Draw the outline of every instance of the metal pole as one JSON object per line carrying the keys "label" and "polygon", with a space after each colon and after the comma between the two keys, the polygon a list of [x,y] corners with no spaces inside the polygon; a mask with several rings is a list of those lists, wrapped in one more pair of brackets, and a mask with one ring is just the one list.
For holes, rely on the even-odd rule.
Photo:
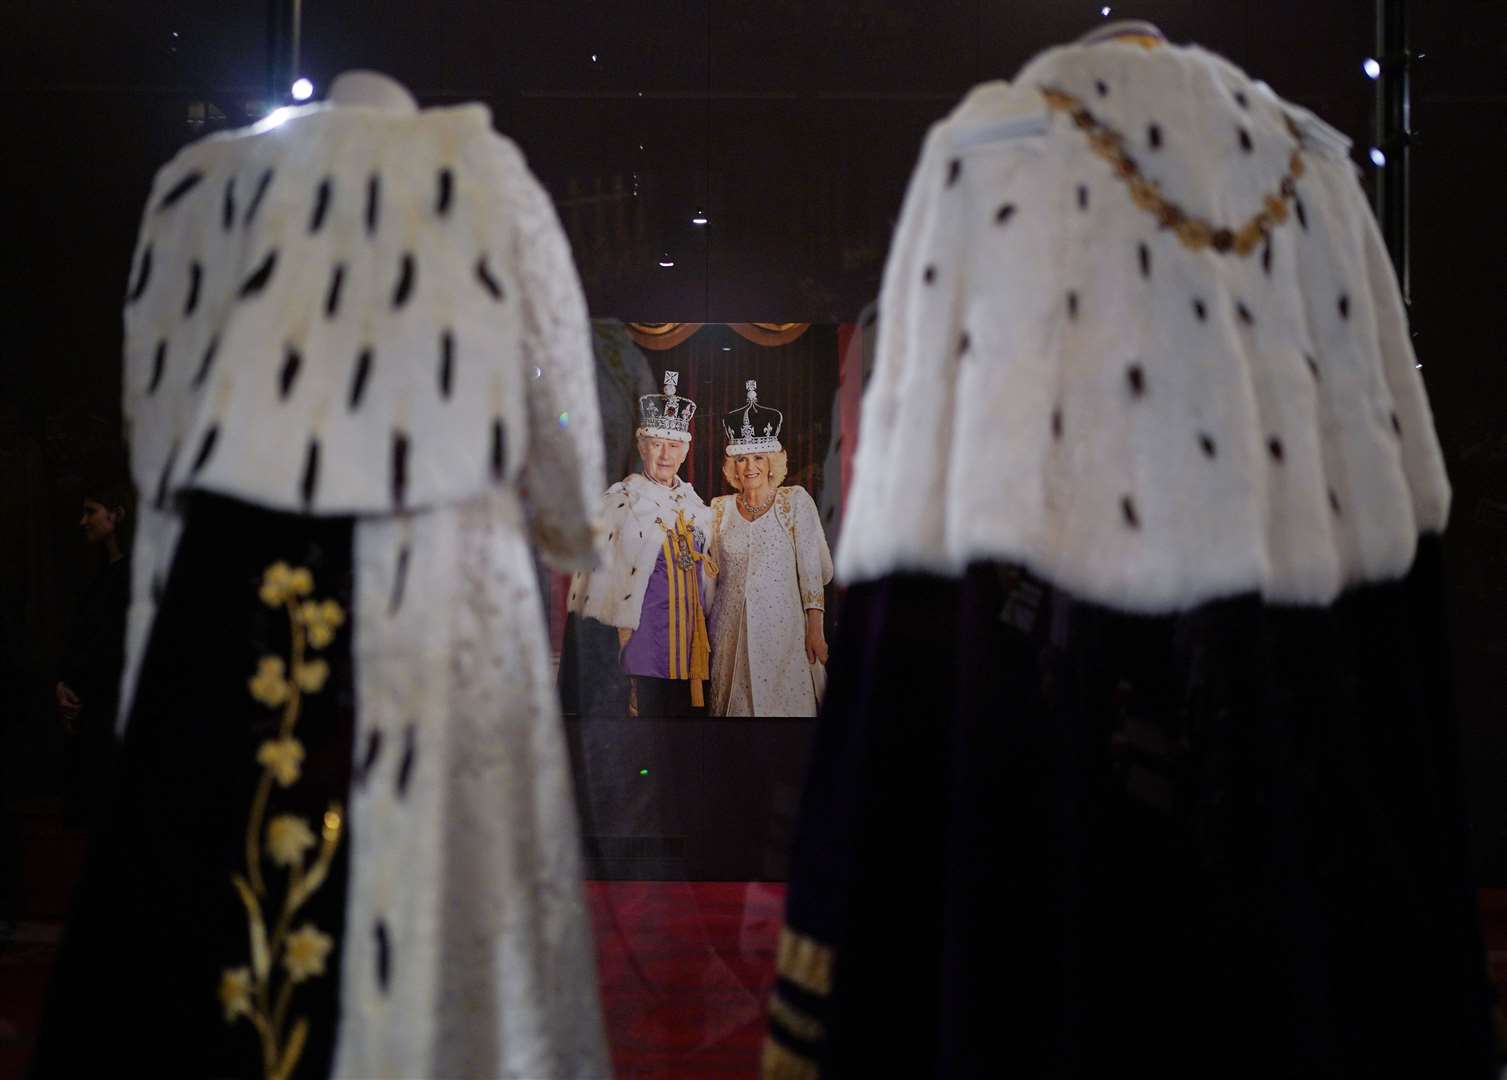
{"label": "metal pole", "polygon": [[301,10],[301,0],[268,0],[267,11],[268,84],[267,91],[269,104],[275,106],[288,103],[292,83],[299,63]]}
{"label": "metal pole", "polygon": [[1375,94],[1377,146],[1386,154],[1386,164],[1377,169],[1375,191],[1375,210],[1398,276],[1405,303],[1410,303],[1410,206],[1409,202],[1410,148],[1410,104],[1411,56],[1408,39],[1407,0],[1377,0],[1377,57],[1383,66]]}
{"label": "metal pole", "polygon": [[301,48],[302,0],[292,0],[291,13],[291,58],[289,80],[296,79],[302,75]]}

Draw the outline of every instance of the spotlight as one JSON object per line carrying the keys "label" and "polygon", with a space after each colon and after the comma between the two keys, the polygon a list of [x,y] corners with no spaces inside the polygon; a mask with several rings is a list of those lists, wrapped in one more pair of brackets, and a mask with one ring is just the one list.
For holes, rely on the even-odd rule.
{"label": "spotlight", "polygon": [[308,78],[299,78],[292,84],[291,91],[293,98],[298,101],[306,101],[311,98],[314,92],[314,85]]}
{"label": "spotlight", "polygon": [[1107,5],[1101,8],[1100,13],[1102,17],[1108,17],[1111,13],[1111,7]]}
{"label": "spotlight", "polygon": [[668,252],[664,252],[661,257],[658,264],[661,268],[673,268],[675,264],[674,260]]}
{"label": "spotlight", "polygon": [[1363,71],[1367,78],[1374,81],[1380,78],[1383,70],[1381,62],[1377,58],[1367,57],[1363,64]]}
{"label": "spotlight", "polygon": [[593,53],[589,56],[592,63],[597,63],[599,59],[598,54]]}
{"label": "spotlight", "polygon": [[695,212],[691,220],[692,224],[703,226],[710,222],[703,210],[698,208]]}
{"label": "spotlight", "polygon": [[1381,147],[1373,146],[1369,152],[1369,157],[1371,161],[1376,167],[1381,168],[1385,167],[1387,163],[1387,156],[1385,152]]}

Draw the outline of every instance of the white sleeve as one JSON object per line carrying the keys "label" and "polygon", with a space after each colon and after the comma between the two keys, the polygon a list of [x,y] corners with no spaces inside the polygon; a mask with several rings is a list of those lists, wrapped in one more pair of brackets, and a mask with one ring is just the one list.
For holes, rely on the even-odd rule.
{"label": "white sleeve", "polygon": [[832,560],[816,505],[804,488],[797,486],[792,493],[794,535],[797,569],[803,610],[825,610],[824,587],[833,577]]}

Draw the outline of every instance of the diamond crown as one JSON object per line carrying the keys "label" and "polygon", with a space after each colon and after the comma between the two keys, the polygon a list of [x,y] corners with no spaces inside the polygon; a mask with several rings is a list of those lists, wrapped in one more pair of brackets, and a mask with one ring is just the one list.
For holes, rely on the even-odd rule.
{"label": "diamond crown", "polygon": [[723,421],[724,432],[728,442],[727,453],[734,456],[743,454],[777,452],[782,448],[779,439],[783,423],[783,414],[778,410],[758,404],[756,379],[745,382],[748,403],[726,415]]}
{"label": "diamond crown", "polygon": [[677,394],[679,373],[675,371],[665,371],[662,394],[642,395],[639,400],[639,428],[641,433],[657,437],[689,437],[690,424],[698,407],[692,400]]}

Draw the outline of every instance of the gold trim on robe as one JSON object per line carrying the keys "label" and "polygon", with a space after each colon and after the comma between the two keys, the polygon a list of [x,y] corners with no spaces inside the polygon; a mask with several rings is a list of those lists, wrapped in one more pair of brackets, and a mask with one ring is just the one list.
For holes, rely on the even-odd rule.
{"label": "gold trim on robe", "polygon": [[766,1037],[761,1054],[760,1073],[763,1080],[818,1080],[821,1071],[816,1062],[790,1049],[772,1038]]}
{"label": "gold trim on robe", "polygon": [[825,1028],[821,1022],[795,1007],[776,992],[771,997],[768,1011],[772,1021],[791,1034],[804,1042],[815,1043],[823,1041],[825,1037]]}
{"label": "gold trim on robe", "polygon": [[834,952],[832,948],[794,930],[787,925],[781,931],[777,956],[777,973],[810,993],[826,997],[831,991]]}

